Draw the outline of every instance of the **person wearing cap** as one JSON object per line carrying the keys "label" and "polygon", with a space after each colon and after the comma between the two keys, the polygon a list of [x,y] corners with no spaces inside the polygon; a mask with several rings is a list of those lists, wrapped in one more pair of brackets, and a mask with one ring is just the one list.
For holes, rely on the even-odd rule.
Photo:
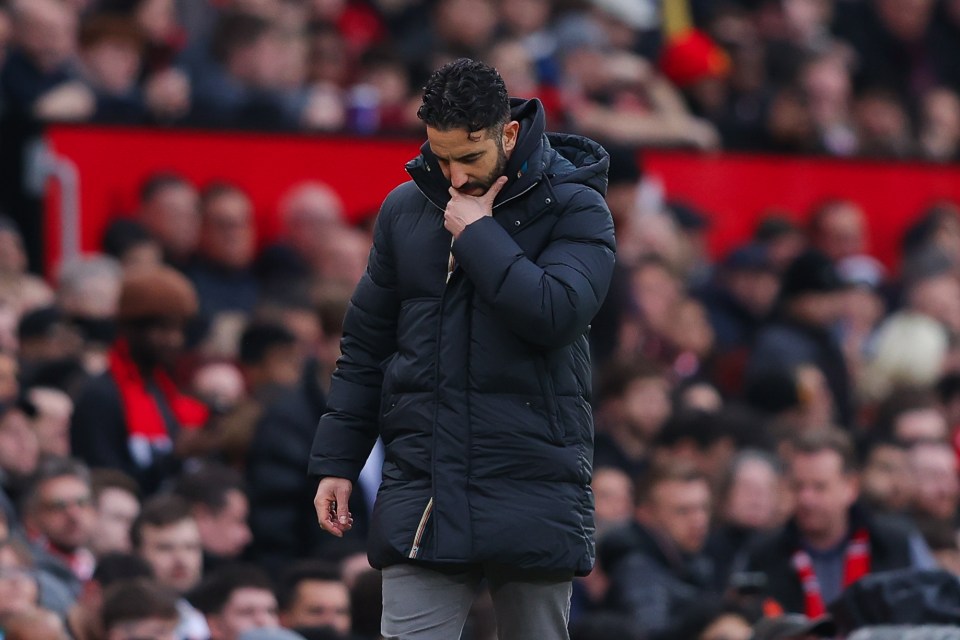
{"label": "person wearing cap", "polygon": [[203,404],[182,394],[170,376],[170,371],[184,348],[186,322],[197,312],[197,298],[191,282],[170,267],[159,267],[130,273],[123,281],[118,307],[118,336],[109,355],[109,370],[88,382],[78,399],[71,426],[72,451],[93,467],[117,468],[135,478],[146,495],[153,493],[164,479],[177,472],[178,463],[174,455],[174,444],[179,438],[204,426],[208,417],[208,410]]}
{"label": "person wearing cap", "polygon": [[715,336],[716,347],[721,353],[748,346],[759,332],[774,304],[779,286],[779,280],[766,247],[759,244],[746,244],[731,251],[722,263],[711,285],[706,288],[702,296]]}
{"label": "person wearing cap", "polygon": [[839,424],[850,425],[852,417],[851,393],[847,362],[840,343],[831,330],[843,311],[843,283],[829,258],[817,250],[811,249],[799,255],[789,266],[783,276],[776,312],[776,320],[759,333],[748,362],[746,376],[747,384],[764,376],[793,371],[802,365],[815,365],[823,374],[833,398],[835,418]]}

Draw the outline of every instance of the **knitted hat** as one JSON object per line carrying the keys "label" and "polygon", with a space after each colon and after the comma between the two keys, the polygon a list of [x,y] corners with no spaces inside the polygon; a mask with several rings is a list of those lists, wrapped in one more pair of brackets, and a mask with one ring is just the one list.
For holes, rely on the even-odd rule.
{"label": "knitted hat", "polygon": [[725,51],[721,48],[703,32],[692,29],[673,38],[665,45],[660,60],[661,71],[678,87],[684,88],[706,78],[724,78],[730,71],[730,61]]}
{"label": "knitted hat", "polygon": [[161,266],[138,270],[124,278],[118,304],[118,320],[125,321],[164,317],[187,319],[195,315],[198,309],[197,295],[193,286],[185,276],[170,267]]}

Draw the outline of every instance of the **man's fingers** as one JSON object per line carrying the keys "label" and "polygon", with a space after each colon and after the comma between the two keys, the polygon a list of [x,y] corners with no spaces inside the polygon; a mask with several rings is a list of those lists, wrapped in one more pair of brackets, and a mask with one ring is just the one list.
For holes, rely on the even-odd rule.
{"label": "man's fingers", "polygon": [[349,511],[349,499],[351,491],[349,485],[335,488],[334,493],[336,501],[336,510],[335,514],[337,523],[343,529],[348,529],[352,523],[352,517]]}
{"label": "man's fingers", "polygon": [[318,495],[314,503],[317,513],[318,521],[322,529],[336,536],[342,536],[342,533],[334,526],[334,522],[331,516],[333,509],[334,499],[330,493],[325,495]]}
{"label": "man's fingers", "polygon": [[491,204],[493,203],[496,197],[508,181],[507,176],[501,176],[488,190],[484,197],[485,200]]}

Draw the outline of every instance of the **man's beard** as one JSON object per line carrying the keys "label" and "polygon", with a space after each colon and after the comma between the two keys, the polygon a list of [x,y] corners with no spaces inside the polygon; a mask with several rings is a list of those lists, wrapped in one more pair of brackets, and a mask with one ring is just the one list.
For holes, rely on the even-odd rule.
{"label": "man's beard", "polygon": [[485,194],[500,177],[505,173],[507,165],[508,159],[502,144],[498,136],[497,145],[497,163],[493,170],[482,181],[472,181],[465,184],[458,189],[461,193],[466,193],[477,197]]}

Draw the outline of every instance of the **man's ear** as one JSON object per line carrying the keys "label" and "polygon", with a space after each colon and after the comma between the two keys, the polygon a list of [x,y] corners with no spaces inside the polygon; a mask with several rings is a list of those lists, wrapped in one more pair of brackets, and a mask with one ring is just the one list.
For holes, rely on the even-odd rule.
{"label": "man's ear", "polygon": [[518,121],[513,120],[504,125],[502,137],[502,145],[505,153],[509,155],[516,146],[519,137],[520,125]]}

